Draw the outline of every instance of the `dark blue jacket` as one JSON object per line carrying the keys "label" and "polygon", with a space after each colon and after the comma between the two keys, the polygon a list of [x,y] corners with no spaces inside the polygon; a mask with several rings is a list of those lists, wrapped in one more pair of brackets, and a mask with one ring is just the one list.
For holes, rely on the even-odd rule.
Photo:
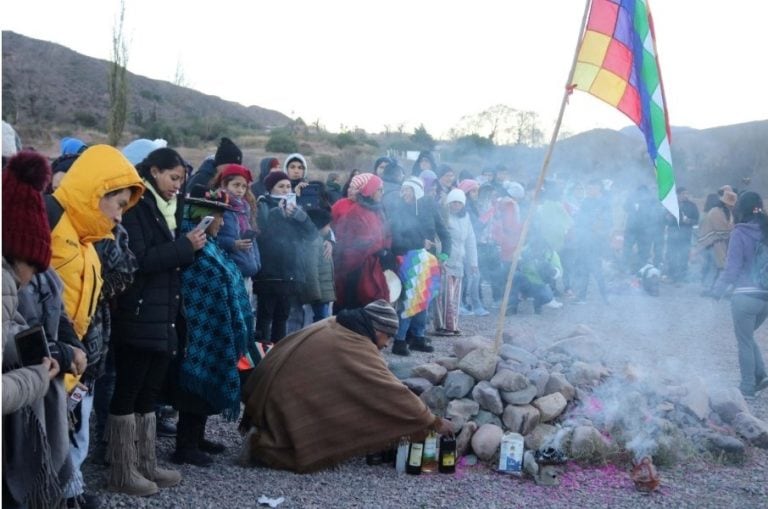
{"label": "dark blue jacket", "polygon": [[217,236],[217,242],[219,245],[237,265],[244,277],[253,277],[258,273],[261,267],[260,253],[255,238],[250,251],[240,250],[235,247],[235,241],[242,238],[243,231],[241,233],[237,217],[237,212],[226,211],[223,216],[223,224]]}

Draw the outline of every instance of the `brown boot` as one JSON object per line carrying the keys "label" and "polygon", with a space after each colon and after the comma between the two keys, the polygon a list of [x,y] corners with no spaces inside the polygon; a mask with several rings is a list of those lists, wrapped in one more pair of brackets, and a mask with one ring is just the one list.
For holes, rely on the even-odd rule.
{"label": "brown boot", "polygon": [[136,496],[147,496],[155,494],[159,491],[158,485],[140,474],[137,468],[137,450],[136,441],[137,435],[135,414],[128,415],[109,415],[107,429],[107,459],[110,465],[108,485],[109,490]]}
{"label": "brown boot", "polygon": [[143,414],[135,414],[136,418],[138,441],[138,468],[140,473],[148,479],[152,480],[161,488],[166,488],[178,485],[181,481],[182,477],[179,471],[175,470],[159,468],[157,465],[156,450],[156,414],[153,412]]}

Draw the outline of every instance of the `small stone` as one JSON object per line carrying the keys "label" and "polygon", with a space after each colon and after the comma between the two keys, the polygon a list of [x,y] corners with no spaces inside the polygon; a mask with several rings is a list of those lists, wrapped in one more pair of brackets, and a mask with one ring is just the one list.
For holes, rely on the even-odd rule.
{"label": "small stone", "polygon": [[478,380],[490,380],[496,372],[496,365],[498,361],[498,357],[490,349],[479,348],[470,352],[460,360],[458,368]]}
{"label": "small stone", "polygon": [[544,395],[548,395],[557,392],[563,395],[567,401],[573,400],[576,394],[575,388],[571,385],[563,374],[555,372],[551,374],[545,388]]}
{"label": "small stone", "polygon": [[539,410],[541,414],[540,418],[542,422],[548,422],[558,417],[565,409],[567,405],[567,402],[563,395],[558,392],[538,398],[533,401],[533,405]]}
{"label": "small stone", "polygon": [[507,405],[502,416],[502,421],[508,430],[525,435],[529,434],[540,422],[540,413],[538,409],[531,405]]}
{"label": "small stone", "polygon": [[438,416],[445,416],[446,409],[448,404],[448,400],[446,396],[444,388],[441,386],[434,386],[421,393],[420,397],[422,400],[433,413]]}
{"label": "small stone", "polygon": [[479,403],[480,408],[488,411],[496,415],[501,415],[504,409],[502,401],[498,390],[487,381],[481,381],[472,389],[472,398]]}
{"label": "small stone", "polygon": [[456,369],[448,373],[444,381],[444,387],[446,392],[446,396],[450,399],[457,399],[462,398],[469,394],[476,382],[474,378],[460,370]]}
{"label": "small stone", "polygon": [[446,368],[436,363],[427,363],[414,367],[412,371],[412,376],[424,378],[430,381],[434,385],[439,385],[445,377],[447,373]]}
{"label": "small stone", "polygon": [[542,367],[538,367],[529,371],[527,374],[528,379],[536,386],[537,391],[536,396],[541,396],[545,395],[546,386],[549,380],[550,376],[550,372],[546,369]]}
{"label": "small stone", "polygon": [[591,426],[577,426],[573,431],[571,438],[570,449],[570,456],[575,459],[597,463],[605,459],[605,456],[609,449],[609,445],[597,429]]}
{"label": "small stone", "polygon": [[455,354],[459,361],[472,351],[479,348],[491,350],[493,349],[493,342],[489,339],[482,336],[473,336],[471,337],[458,339],[454,344],[453,349]]}
{"label": "small stone", "polygon": [[717,389],[710,392],[709,397],[709,402],[710,406],[725,422],[730,423],[735,419],[737,415],[743,412],[749,414],[749,409],[743,396],[739,390],[735,388],[729,388],[725,389]]}
{"label": "small stone", "polygon": [[500,357],[504,360],[514,360],[530,367],[535,366],[538,362],[538,357],[526,350],[522,348],[508,344],[503,344],[499,350]]}
{"label": "small stone", "polygon": [[746,446],[742,441],[734,437],[714,432],[710,432],[705,435],[707,448],[714,453],[723,453],[729,456],[731,460],[739,462],[745,459]]}
{"label": "small stone", "polygon": [[501,391],[514,392],[524,389],[529,385],[529,381],[527,377],[520,373],[504,369],[497,372],[490,381],[491,385]]}
{"label": "small stone", "polygon": [[530,450],[526,450],[524,454],[523,470],[530,475],[535,478],[539,473],[539,466],[535,460],[534,452]]}
{"label": "small stone", "polygon": [[480,408],[479,404],[475,401],[470,399],[456,399],[449,402],[446,409],[446,417],[455,423],[463,424],[470,420],[475,415],[479,412]]}
{"label": "small stone", "polygon": [[432,383],[425,379],[420,377],[414,377],[401,380],[409,389],[417,395],[421,394],[425,391],[433,387]]}
{"label": "small stone", "polygon": [[603,366],[598,364],[591,364],[579,361],[575,361],[568,372],[567,379],[573,386],[596,386],[606,377],[611,373]]}
{"label": "small stone", "polygon": [[471,442],[473,451],[482,461],[490,461],[498,453],[503,433],[502,427],[492,424],[486,424],[479,427],[472,437]]}
{"label": "small stone", "polygon": [[524,438],[526,448],[534,450],[540,449],[543,445],[551,442],[555,437],[558,429],[552,425],[540,423],[528,434]]}
{"label": "small stone", "polygon": [[741,412],[734,417],[732,425],[737,434],[745,438],[749,443],[758,447],[768,449],[768,423],[765,422],[746,412]]}
{"label": "small stone", "polygon": [[449,372],[457,369],[459,360],[457,357],[442,357],[435,360],[434,362],[442,366]]}
{"label": "small stone", "polygon": [[404,380],[411,377],[411,373],[413,368],[416,364],[415,362],[391,362],[388,366],[389,370],[395,375],[395,377],[401,380]]}
{"label": "small stone", "polygon": [[535,386],[530,384],[520,391],[511,392],[505,391],[500,391],[500,394],[503,401],[508,404],[519,405],[525,405],[531,403],[536,396],[537,390]]}
{"label": "small stone", "polygon": [[596,360],[602,360],[605,356],[605,351],[604,344],[587,335],[579,335],[566,338],[556,342],[549,347],[550,351],[564,354],[571,358],[587,362],[593,362]]}
{"label": "small stone", "polygon": [[493,424],[500,427],[504,427],[502,421],[499,416],[485,410],[480,410],[476,416],[472,419],[480,426],[487,424]]}
{"label": "small stone", "polygon": [[461,429],[456,440],[456,448],[457,458],[465,456],[470,444],[472,438],[478,427],[476,423],[472,421],[468,421]]}

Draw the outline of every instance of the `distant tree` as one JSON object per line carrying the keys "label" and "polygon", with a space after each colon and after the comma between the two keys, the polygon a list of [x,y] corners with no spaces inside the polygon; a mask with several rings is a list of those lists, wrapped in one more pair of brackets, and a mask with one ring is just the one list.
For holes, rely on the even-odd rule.
{"label": "distant tree", "polygon": [[188,81],[185,74],[183,64],[180,56],[178,57],[173,83],[178,86],[183,87],[188,87],[189,85]]}
{"label": "distant tree", "polygon": [[422,123],[419,127],[414,130],[414,134],[410,136],[410,140],[418,146],[422,150],[433,150],[436,144],[434,139],[427,131],[424,125]]}
{"label": "distant tree", "polygon": [[514,144],[532,146],[540,146],[543,141],[543,132],[540,127],[537,112],[519,110],[503,104],[497,104],[476,114],[466,115],[449,131],[450,137],[455,140],[464,136],[475,135],[487,138],[497,145]]}
{"label": "distant tree", "polygon": [[292,133],[285,130],[274,130],[272,133],[265,146],[266,152],[289,153],[297,152],[299,148],[296,140]]}
{"label": "distant tree", "polygon": [[126,122],[128,108],[127,99],[127,71],[126,67],[128,56],[128,51],[124,33],[125,1],[121,0],[118,20],[113,28],[112,39],[112,61],[109,68],[109,91],[110,107],[108,131],[108,141],[110,145],[115,146],[119,144]]}
{"label": "distant tree", "polygon": [[539,126],[538,114],[531,111],[517,111],[515,117],[515,124],[512,129],[515,141],[517,145],[538,146],[542,144],[544,135]]}

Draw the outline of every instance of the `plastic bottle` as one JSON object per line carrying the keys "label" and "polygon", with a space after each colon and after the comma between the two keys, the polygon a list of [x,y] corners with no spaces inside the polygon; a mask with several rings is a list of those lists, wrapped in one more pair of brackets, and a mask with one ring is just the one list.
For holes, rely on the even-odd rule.
{"label": "plastic bottle", "polygon": [[438,437],[435,431],[431,431],[424,441],[424,445],[422,465],[422,473],[435,473],[438,469]]}
{"label": "plastic bottle", "polygon": [[456,457],[456,441],[454,437],[444,435],[440,437],[439,450],[439,456],[438,469],[440,473],[455,473]]}
{"label": "plastic bottle", "polygon": [[424,446],[424,442],[415,442],[410,444],[408,459],[406,466],[406,473],[414,475],[420,475],[422,470],[422,458]]}
{"label": "plastic bottle", "polygon": [[405,473],[406,469],[406,464],[408,459],[409,447],[409,442],[406,438],[401,438],[400,442],[399,442],[396,455],[395,466],[397,473],[400,474]]}

